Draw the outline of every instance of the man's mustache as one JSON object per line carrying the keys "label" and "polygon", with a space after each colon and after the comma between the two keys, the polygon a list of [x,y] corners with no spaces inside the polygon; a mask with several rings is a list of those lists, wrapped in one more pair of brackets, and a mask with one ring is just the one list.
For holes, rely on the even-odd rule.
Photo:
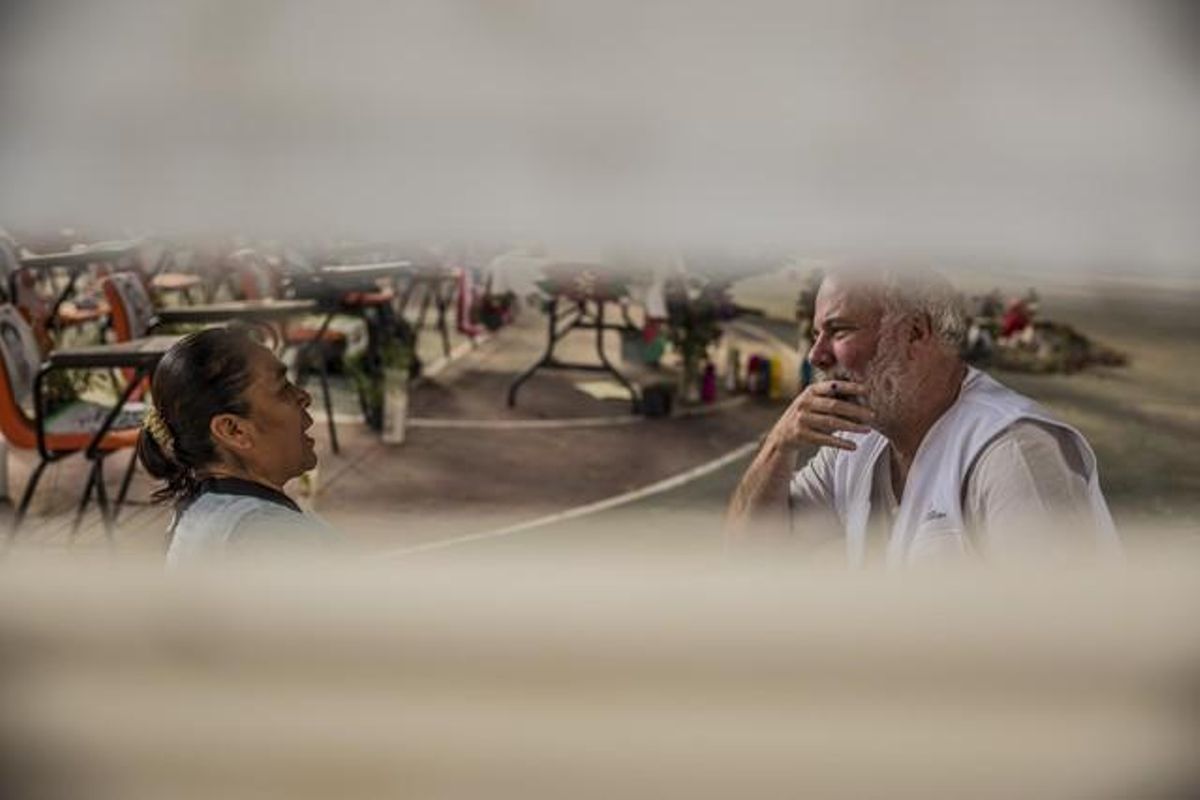
{"label": "man's mustache", "polygon": [[816,375],[819,380],[826,381],[844,381],[860,383],[864,383],[867,376],[863,375],[856,375],[847,370],[843,369],[826,370],[816,369]]}

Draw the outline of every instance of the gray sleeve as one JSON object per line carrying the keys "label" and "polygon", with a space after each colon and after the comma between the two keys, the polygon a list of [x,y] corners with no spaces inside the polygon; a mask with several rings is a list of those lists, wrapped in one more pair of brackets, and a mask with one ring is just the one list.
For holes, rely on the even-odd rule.
{"label": "gray sleeve", "polygon": [[1068,431],[1031,421],[1019,421],[1005,430],[985,448],[968,476],[964,500],[967,525],[985,555],[991,557],[1062,553],[1094,541],[1097,524],[1092,508],[1086,471],[1074,437]]}

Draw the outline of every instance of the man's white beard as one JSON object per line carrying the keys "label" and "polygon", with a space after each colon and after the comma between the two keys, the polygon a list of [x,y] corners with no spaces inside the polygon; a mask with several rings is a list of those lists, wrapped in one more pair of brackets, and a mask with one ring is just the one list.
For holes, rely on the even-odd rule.
{"label": "man's white beard", "polygon": [[881,337],[876,354],[860,372],[838,368],[831,371],[817,370],[818,377],[823,380],[838,380],[858,382],[866,387],[866,393],[861,403],[876,412],[875,429],[884,429],[901,420],[905,409],[911,401],[911,388],[908,384],[905,366],[897,336],[889,331]]}

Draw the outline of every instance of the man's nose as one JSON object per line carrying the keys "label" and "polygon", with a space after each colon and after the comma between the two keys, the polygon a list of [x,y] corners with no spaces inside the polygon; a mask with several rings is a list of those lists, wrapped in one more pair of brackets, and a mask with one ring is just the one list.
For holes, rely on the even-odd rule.
{"label": "man's nose", "polygon": [[825,334],[820,334],[816,339],[808,354],[808,358],[811,364],[819,369],[825,370],[833,366],[835,359]]}
{"label": "man's nose", "polygon": [[308,408],[312,402],[312,395],[307,390],[301,389],[299,391],[299,400],[301,408]]}

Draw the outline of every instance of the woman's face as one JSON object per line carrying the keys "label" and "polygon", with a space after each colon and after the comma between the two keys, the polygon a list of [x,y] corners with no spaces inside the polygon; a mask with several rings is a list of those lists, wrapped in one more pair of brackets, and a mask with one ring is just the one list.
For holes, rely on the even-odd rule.
{"label": "woman's face", "polygon": [[314,422],[307,409],[311,402],[310,394],[291,383],[282,363],[265,347],[254,345],[250,359],[251,380],[246,391],[246,398],[250,408],[247,419],[254,446],[245,460],[252,471],[278,486],[314,467],[317,462],[313,438],[305,433]]}

